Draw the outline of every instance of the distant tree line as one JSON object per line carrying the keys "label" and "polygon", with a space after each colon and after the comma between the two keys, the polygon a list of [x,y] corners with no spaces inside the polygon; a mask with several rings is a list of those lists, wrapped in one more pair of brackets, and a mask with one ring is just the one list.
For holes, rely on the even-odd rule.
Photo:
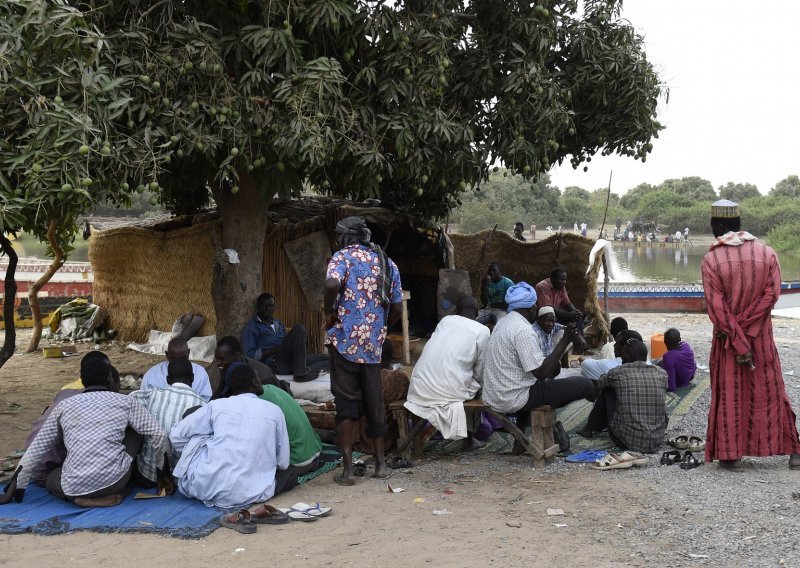
{"label": "distant tree line", "polygon": [[[622,196],[612,192],[608,201],[608,210],[605,228],[611,236],[618,217],[624,227],[629,221],[637,225],[655,225],[662,229],[663,236],[688,227],[693,234],[709,232],[709,206],[712,201],[722,198],[740,203],[745,229],[769,242],[779,250],[790,251],[800,249],[800,179],[797,175],[791,175],[776,184],[767,195],[762,195],[754,184],[729,182],[715,189],[711,182],[696,176],[666,180],[658,185],[644,183],[630,189]],[[542,230],[548,226],[570,229],[576,224],[587,223],[596,236],[602,222],[608,196],[606,187],[591,191],[571,185],[562,190],[552,184],[549,176],[545,175],[533,183],[507,170],[498,169],[492,173],[488,182],[461,195],[461,205],[450,214],[450,222],[458,224],[461,232],[474,232],[497,225],[500,230],[511,231],[515,222],[522,221],[528,230],[533,222]]]}

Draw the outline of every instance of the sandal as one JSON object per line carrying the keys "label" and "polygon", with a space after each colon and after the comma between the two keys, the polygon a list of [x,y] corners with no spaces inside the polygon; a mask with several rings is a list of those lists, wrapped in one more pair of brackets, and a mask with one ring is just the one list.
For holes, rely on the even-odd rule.
{"label": "sandal", "polygon": [[689,445],[690,438],[686,435],[680,435],[668,441],[669,445],[673,447],[681,450],[685,450]]}
{"label": "sandal", "polygon": [[705,450],[705,441],[701,438],[697,436],[691,435],[688,440],[688,445],[686,449],[690,452],[699,452]]}
{"label": "sandal", "polygon": [[683,458],[679,466],[683,469],[692,469],[703,465],[703,462],[699,461],[695,457],[691,452],[687,451],[683,457]]}
{"label": "sandal", "polygon": [[633,465],[638,466],[643,465],[647,465],[649,461],[648,457],[641,453],[632,451],[624,451],[619,457],[622,462],[629,462]]}
{"label": "sandal", "polygon": [[678,463],[682,461],[682,457],[680,451],[669,451],[663,453],[660,460],[660,465],[672,465]]}
{"label": "sandal", "polygon": [[269,524],[276,525],[289,523],[291,520],[289,516],[276,508],[265,503],[250,512],[251,516],[251,520],[253,524]]}
{"label": "sandal", "polygon": [[316,521],[319,515],[315,515],[311,514],[301,511],[290,508],[279,508],[278,510],[286,514],[291,520],[296,521],[300,521],[307,522]]}
{"label": "sandal", "polygon": [[300,502],[292,506],[291,509],[293,511],[299,512],[316,517],[322,517],[328,515],[332,511],[332,507],[321,507],[318,502],[311,505],[304,503]]}
{"label": "sandal", "polygon": [[619,455],[615,454],[609,454],[593,464],[589,465],[593,469],[601,470],[618,469],[625,469],[633,467],[633,461],[623,461]]}
{"label": "sandal", "polygon": [[220,525],[224,527],[229,528],[243,534],[251,534],[256,533],[257,529],[256,525],[251,522],[251,515],[249,511],[245,509],[243,509],[237,512],[224,515],[220,518]]}

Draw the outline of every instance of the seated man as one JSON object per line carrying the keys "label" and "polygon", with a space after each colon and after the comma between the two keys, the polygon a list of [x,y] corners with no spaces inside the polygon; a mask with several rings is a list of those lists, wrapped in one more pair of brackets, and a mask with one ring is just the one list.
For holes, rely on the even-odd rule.
{"label": "seated man", "polygon": [[[193,365],[186,359],[175,359],[168,362],[167,377],[167,387],[135,391],[129,395],[147,409],[155,418],[168,436],[174,425],[180,421],[188,409],[205,405],[206,401],[191,388],[195,378],[193,374]],[[137,470],[135,474],[137,483],[144,487],[155,487],[158,479],[155,450],[150,441],[146,440],[137,459]],[[170,468],[174,467],[177,462],[178,455],[173,452],[170,455]]]}
{"label": "seated man", "polygon": [[[482,400],[496,411],[506,413],[517,413],[517,424],[522,430],[529,425],[530,410],[539,406],[548,405],[558,408],[579,399],[594,400],[594,384],[590,379],[579,376],[552,380],[560,371],[560,360],[572,341],[577,341],[577,332],[574,324],[567,326],[562,336],[549,354],[543,357],[536,347],[537,340],[532,327],[537,318],[536,304],[537,296],[534,288],[523,281],[511,287],[505,297],[509,307],[509,314],[498,323],[491,336],[487,350]],[[568,444],[568,440],[559,439],[559,444],[563,447]]]}
{"label": "seated man", "polygon": [[[537,318],[532,327],[535,339],[534,350],[536,357],[542,360],[552,353],[564,334],[565,326],[557,323],[555,317],[554,308],[547,306],[539,309],[537,313]],[[585,340],[579,334],[573,341],[576,347],[581,350],[585,350],[586,346]],[[561,357],[562,366],[566,366],[566,361],[564,357],[568,352],[566,349]],[[554,373],[558,374],[558,368]]]}
{"label": "seated man", "polygon": [[208,506],[241,509],[253,503],[266,501],[284,489],[284,485],[292,486],[291,480],[281,478],[280,471],[289,468],[290,448],[284,415],[276,405],[258,398],[264,391],[254,371],[246,365],[238,365],[229,371],[231,397],[214,400],[191,414],[173,427],[169,436],[174,450],[182,455],[173,471],[179,491],[188,497],[200,499]]}
{"label": "seated man", "polygon": [[687,387],[694,377],[697,368],[694,354],[692,349],[688,343],[681,340],[680,331],[674,328],[669,328],[664,334],[664,341],[667,351],[663,356],[660,365],[667,373],[668,377],[668,392],[674,392],[677,388]]}
{"label": "seated man", "polygon": [[567,275],[565,271],[560,268],[556,268],[551,273],[550,277],[539,282],[536,286],[536,292],[538,300],[538,307],[553,307],[554,309],[557,322],[564,325],[575,323],[579,334],[583,334],[583,314],[571,303],[566,289]]}
{"label": "seated man", "polygon": [[[38,485],[45,486],[47,477],[52,470],[62,465],[66,457],[66,450],[63,439],[60,435],[55,443],[40,462],[35,466],[30,480]],[[67,388],[75,385],[69,383],[55,395],[50,405],[46,407],[41,416],[34,421],[25,444],[25,450],[29,448],[36,436],[56,405],[63,400],[86,391],[82,388]],[[96,358],[105,362],[110,366],[112,374],[112,385],[110,391],[119,392],[120,376],[116,369],[112,366],[108,356],[101,351],[90,351],[84,357],[82,361],[86,361]],[[77,383],[83,384],[79,378]]]}
{"label": "seated man", "polygon": [[602,376],[597,384],[599,392],[585,427],[576,433],[590,439],[594,433],[608,428],[609,436],[618,447],[644,453],[655,453],[662,443],[668,421],[665,402],[667,383],[667,373],[656,366],[647,363],[648,349],[643,342],[635,339],[628,339],[624,345],[622,355],[623,364]]}
{"label": "seated man", "polygon": [[463,405],[464,401],[473,399],[480,389],[483,379],[484,358],[490,335],[489,329],[476,321],[477,307],[475,299],[470,296],[462,296],[457,302],[456,309],[457,315],[444,316],[425,346],[421,355],[412,372],[405,407],[414,414],[428,421],[446,439],[460,439],[466,437],[465,448],[471,449],[482,446],[473,437],[475,426],[481,424],[481,413],[474,413],[473,419],[468,426]]}
{"label": "seated man", "polygon": [[[296,382],[303,382],[313,380],[318,376],[321,369],[320,365],[329,361],[327,355],[307,355],[306,342],[306,332],[303,324],[295,324],[287,334],[285,325],[273,316],[276,306],[275,297],[269,293],[263,293],[256,300],[257,313],[248,323],[243,333],[244,354],[268,365],[279,375],[293,375]],[[316,368],[310,371],[307,364],[314,364]]]}
{"label": "seated man", "polygon": [[[293,470],[296,477],[318,468],[318,459],[322,449],[322,443],[318,434],[311,425],[305,412],[291,395],[279,388],[272,385],[263,385],[263,392],[259,397],[272,403],[280,408],[285,418],[290,448],[289,468]],[[235,363],[234,367],[244,364]]]}
{"label": "seated man", "polygon": [[45,481],[49,492],[83,507],[112,506],[119,503],[132,486],[134,461],[141,445],[141,435],[149,437],[154,449],[156,468],[161,468],[165,451],[169,448],[166,436],[162,428],[149,412],[131,397],[113,392],[111,367],[107,361],[96,357],[84,358],[81,363],[81,377],[86,391],[60,402],[55,406],[20,462],[17,483],[18,490],[25,490],[35,467],[62,435],[67,454],[63,465],[52,470]]}
{"label": "seated man", "polygon": [[586,358],[581,363],[581,374],[595,381],[599,380],[601,376],[605,374],[612,369],[622,365],[622,350],[626,343],[630,339],[634,339],[642,341],[642,337],[638,332],[631,330],[625,330],[617,334],[617,341],[613,342],[615,358],[611,359],[598,359]]}
{"label": "seated man", "polygon": [[214,359],[211,369],[211,378],[215,385],[212,399],[224,397],[228,395],[224,379],[227,368],[234,362],[244,362],[255,371],[262,385],[271,384],[290,392],[288,383],[277,379],[272,369],[268,366],[255,359],[242,355],[242,346],[237,338],[230,336],[225,336],[217,342]]}
{"label": "seated man", "polygon": [[507,314],[507,305],[505,301],[505,296],[507,291],[514,283],[508,278],[502,275],[500,264],[496,261],[492,261],[488,267],[487,275],[484,281],[481,293],[481,298],[484,308],[480,310],[477,319],[478,323],[485,325],[494,325],[500,319]]}
{"label": "seated man", "polygon": [[[143,391],[153,388],[163,388],[167,387],[168,364],[172,361],[182,360],[189,361],[190,351],[186,340],[179,338],[174,338],[169,341],[165,355],[167,360],[153,366],[144,374],[140,388]],[[208,375],[204,367],[194,363],[191,364],[194,379],[191,388],[206,401],[210,399],[212,392]]]}
{"label": "seated man", "polygon": [[604,359],[614,359],[618,356],[615,354],[615,343],[617,335],[622,331],[628,330],[628,323],[623,317],[617,317],[612,319],[609,326],[609,341],[601,348],[600,357]]}

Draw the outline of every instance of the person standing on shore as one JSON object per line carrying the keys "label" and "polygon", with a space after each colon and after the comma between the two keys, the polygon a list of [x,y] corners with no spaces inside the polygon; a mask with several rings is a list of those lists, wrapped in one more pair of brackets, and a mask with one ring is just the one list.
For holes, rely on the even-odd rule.
{"label": "person standing on shore", "polygon": [[771,311],[779,296],[781,280],[780,267],[775,252],[746,231],[742,231],[738,203],[720,199],[712,204],[711,228],[716,239],[702,261],[702,279],[708,314],[714,326],[710,363],[712,394],[705,454],[706,461],[719,460],[722,467],[735,472],[743,471],[742,456],[790,455],[789,469],[800,470],[800,446],[795,415],[786,392],[772,330]]}

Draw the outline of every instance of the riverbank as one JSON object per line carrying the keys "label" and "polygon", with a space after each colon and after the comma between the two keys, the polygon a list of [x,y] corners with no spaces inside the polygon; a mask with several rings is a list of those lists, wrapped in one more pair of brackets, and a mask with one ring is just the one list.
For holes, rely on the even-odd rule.
{"label": "riverbank", "polygon": [[[525,456],[457,454],[427,457],[410,469],[396,472],[390,483],[406,491],[388,494],[385,482],[366,478],[350,489],[335,484],[330,473],[275,499],[276,506],[319,501],[335,508],[331,516],[316,522],[260,528],[258,535],[241,535],[223,528],[200,540],[180,540],[151,535],[79,533],[54,537],[0,535],[4,565],[21,566],[43,563],[78,565],[198,565],[265,562],[285,566],[349,566],[365,563],[387,567],[425,566],[512,566],[535,565],[570,566],[733,566],[800,565],[800,551],[796,537],[800,529],[800,501],[795,499],[800,473],[788,470],[786,458],[749,459],[743,474],[732,474],[711,463],[692,470],[659,465],[656,453],[646,467],[604,472],[560,460],[536,471]],[[39,354],[15,355],[0,372],[0,451],[5,452],[22,445],[29,425],[58,388],[76,376],[80,358],[45,359]],[[707,367],[712,326],[703,314],[624,314],[631,326],[646,337],[675,325],[694,349],[699,363]],[[775,335],[789,394],[796,409],[800,407],[800,346],[797,322],[775,318]],[[670,424],[666,439],[681,433],[704,435],[710,398],[706,391],[681,420]],[[120,343],[102,346],[123,374],[145,370],[159,358],[124,350]],[[564,509],[564,516],[547,516],[547,508]],[[81,352],[93,346],[83,343]]]}

